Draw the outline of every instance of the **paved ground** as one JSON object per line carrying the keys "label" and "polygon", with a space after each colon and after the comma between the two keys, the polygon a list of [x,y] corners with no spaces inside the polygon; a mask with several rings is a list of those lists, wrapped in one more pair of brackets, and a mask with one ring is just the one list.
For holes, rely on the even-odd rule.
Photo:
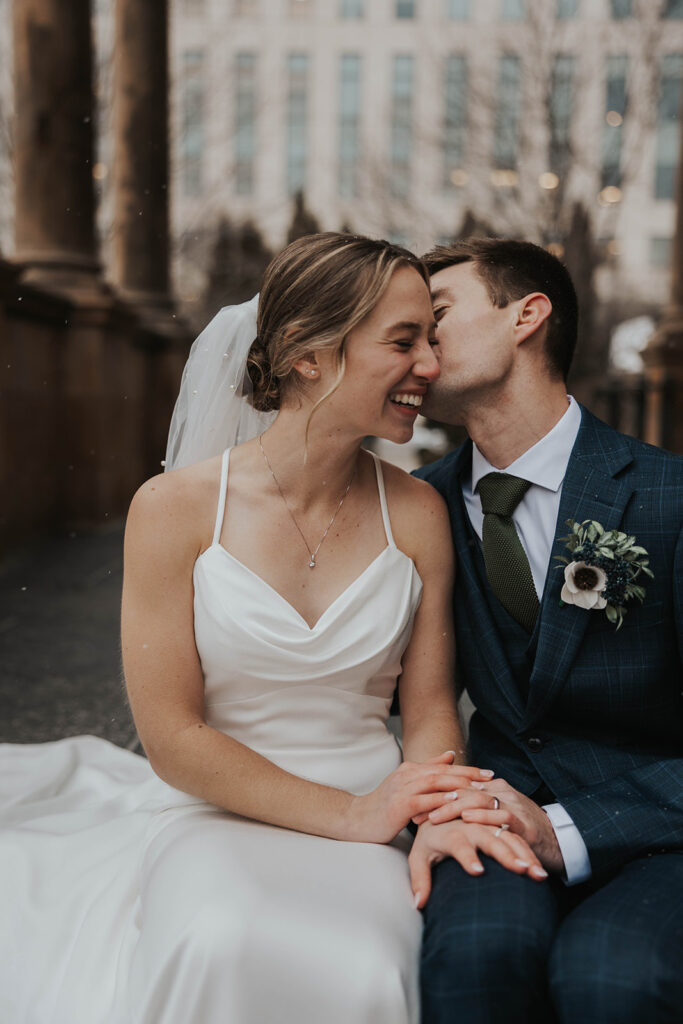
{"label": "paved ground", "polygon": [[9,556],[0,566],[0,740],[25,743],[55,739],[74,734],[89,733],[108,738],[119,745],[135,748],[137,739],[123,690],[119,643],[119,611],[122,576],[122,528],[121,524],[96,532],[76,532],[61,538],[42,542]]}

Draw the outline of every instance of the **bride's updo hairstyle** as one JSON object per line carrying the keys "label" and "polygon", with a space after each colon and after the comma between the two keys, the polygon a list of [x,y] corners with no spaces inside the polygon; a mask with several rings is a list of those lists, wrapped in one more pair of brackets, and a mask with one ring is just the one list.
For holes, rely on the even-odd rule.
{"label": "bride's updo hairstyle", "polygon": [[247,368],[253,387],[252,403],[258,411],[278,410],[284,397],[305,386],[294,368],[296,361],[311,353],[326,351],[335,354],[339,373],[331,388],[315,403],[310,416],[337,389],[344,375],[344,345],[346,337],[376,306],[396,269],[402,266],[413,267],[428,284],[429,276],[424,264],[408,250],[387,241],[336,232],[327,232],[306,236],[294,241],[272,260],[265,272],[259,298],[257,318],[257,337],[250,349]]}

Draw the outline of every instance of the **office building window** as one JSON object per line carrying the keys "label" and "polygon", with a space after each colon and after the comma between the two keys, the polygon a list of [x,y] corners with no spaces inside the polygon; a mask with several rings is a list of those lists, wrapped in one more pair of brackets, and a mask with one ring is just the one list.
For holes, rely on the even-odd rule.
{"label": "office building window", "polygon": [[344,198],[350,198],[358,195],[358,181],[360,150],[361,84],[361,76],[362,64],[360,56],[352,54],[344,54],[340,59],[339,96],[339,138],[338,183],[339,195]]}
{"label": "office building window", "polygon": [[305,190],[308,153],[308,92],[309,56],[304,54],[290,54],[287,63],[287,75],[288,79],[286,127],[287,131],[287,188],[290,195]]}
{"label": "office building window", "polygon": [[665,0],[664,7],[662,13],[664,18],[683,18],[683,0]]}
{"label": "office building window", "polygon": [[234,0],[233,10],[235,17],[241,18],[242,17],[254,17],[258,14],[257,5],[257,0]]}
{"label": "office building window", "polygon": [[413,139],[413,102],[414,80],[414,57],[406,55],[398,55],[393,58],[392,83],[391,161],[390,166],[390,185],[392,194],[397,197],[406,197],[410,190],[411,166]]}
{"label": "office building window", "polygon": [[572,19],[576,17],[578,13],[579,4],[579,0],[556,0],[556,17],[559,19]]}
{"label": "office building window", "polygon": [[628,59],[624,56],[608,57],[606,73],[605,112],[602,139],[602,156],[601,187],[621,187],[622,171],[621,167],[623,139],[623,124],[626,113],[627,97],[627,81]]}
{"label": "office building window", "polygon": [[235,189],[238,194],[252,194],[254,186],[254,173],[256,142],[256,77],[257,59],[254,53],[237,53],[235,60],[235,133],[234,137],[235,159]]}
{"label": "office building window", "polygon": [[446,0],[447,12],[447,17],[452,21],[467,20],[469,17],[469,0]]}
{"label": "office building window", "polygon": [[446,189],[467,183],[467,175],[464,169],[467,121],[467,92],[468,78],[466,57],[459,55],[449,55],[445,62],[445,101],[443,143],[443,184]]}
{"label": "office building window", "polygon": [[656,141],[655,199],[673,199],[680,140],[680,129],[678,121],[680,97],[683,74],[683,55],[670,54],[663,57],[661,61],[657,128]]}
{"label": "office building window", "polygon": [[649,262],[651,267],[659,269],[665,269],[670,267],[672,256],[672,242],[671,238],[657,237],[652,237],[650,240]]}
{"label": "office building window", "polygon": [[573,56],[559,55],[554,58],[551,77],[550,116],[550,140],[549,163],[550,169],[561,178],[566,174],[570,162],[571,148],[571,123],[573,103],[575,60]]}
{"label": "office building window", "polygon": [[365,0],[340,0],[340,17],[343,19],[360,19],[364,17],[365,13]]}
{"label": "office building window", "polygon": [[396,17],[400,19],[413,19],[415,16],[415,9],[416,5],[415,0],[396,0],[395,13],[396,11]]}
{"label": "office building window", "polygon": [[525,16],[525,0],[502,0],[501,5],[501,17],[505,20],[522,20]]}
{"label": "office building window", "polygon": [[[505,55],[500,58],[499,66],[494,145],[494,168],[515,173],[517,169],[519,145],[519,129],[521,94],[521,63],[517,56]],[[506,178],[500,175],[493,177],[498,183],[511,185],[516,184],[516,174],[511,174]]]}
{"label": "office building window", "polygon": [[196,16],[204,13],[205,5],[204,0],[183,0],[183,10],[186,15]]}
{"label": "office building window", "polygon": [[632,14],[632,0],[611,0],[611,14],[613,19],[621,19],[630,17]]}
{"label": "office building window", "polygon": [[205,137],[204,115],[205,97],[204,69],[205,61],[204,52],[200,50],[185,50],[182,56],[182,94],[181,177],[184,196],[197,196],[201,194],[203,182],[203,168]]}

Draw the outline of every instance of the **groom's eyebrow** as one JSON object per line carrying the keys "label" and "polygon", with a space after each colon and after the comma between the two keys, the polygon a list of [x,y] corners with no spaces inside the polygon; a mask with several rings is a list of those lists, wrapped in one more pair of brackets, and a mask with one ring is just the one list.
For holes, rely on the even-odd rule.
{"label": "groom's eyebrow", "polygon": [[432,304],[444,298],[448,299],[452,299],[452,295],[450,291],[447,287],[443,287],[435,290],[431,292]]}

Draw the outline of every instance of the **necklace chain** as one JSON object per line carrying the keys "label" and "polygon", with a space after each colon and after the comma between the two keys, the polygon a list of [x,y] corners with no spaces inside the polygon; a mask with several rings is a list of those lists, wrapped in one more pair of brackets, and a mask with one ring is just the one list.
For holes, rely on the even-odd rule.
{"label": "necklace chain", "polygon": [[314,550],[312,551],[287,501],[280,485],[270,463],[262,444],[262,435],[258,435],[258,440],[259,446],[266,465],[275,483],[284,504],[287,509],[294,524],[309,554],[309,561],[308,565],[312,570],[316,565],[316,557],[321,546],[334,522],[340,510],[349,491],[355,475],[355,466],[345,490],[321,538]]}

